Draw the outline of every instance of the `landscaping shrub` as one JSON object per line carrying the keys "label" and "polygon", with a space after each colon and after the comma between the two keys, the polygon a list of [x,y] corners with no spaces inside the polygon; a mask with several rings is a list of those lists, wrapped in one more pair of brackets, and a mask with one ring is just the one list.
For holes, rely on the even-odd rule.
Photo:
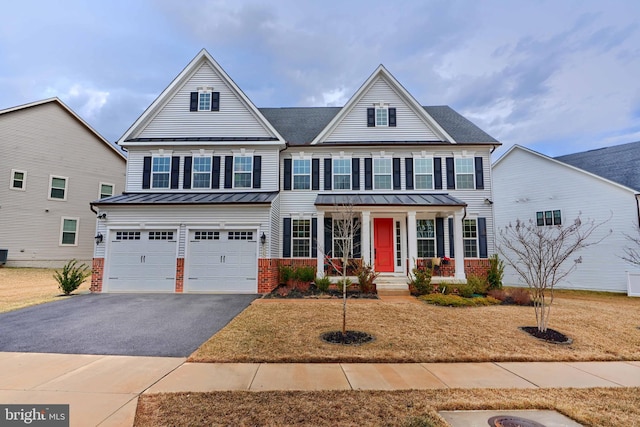
{"label": "landscaping shrub", "polygon": [[295,269],[293,275],[293,279],[297,280],[301,282],[313,282],[316,276],[316,272],[314,267],[310,266],[301,266],[296,268]]}
{"label": "landscaping shrub", "polygon": [[481,276],[470,274],[467,278],[467,283],[472,289],[472,293],[482,295],[486,295],[488,286],[487,281]]}
{"label": "landscaping shrub", "polygon": [[371,265],[361,265],[357,270],[358,284],[362,293],[372,293],[374,289],[374,280],[378,277],[379,273],[374,271]]}
{"label": "landscaping shrub", "polygon": [[453,287],[451,283],[445,282],[443,282],[438,284],[437,289],[438,293],[447,295],[450,294]]}
{"label": "landscaping shrub", "polygon": [[338,288],[341,290],[343,289],[343,285],[347,290],[352,284],[352,280],[349,278],[347,277],[343,279],[340,279],[337,283]]}
{"label": "landscaping shrub", "polygon": [[487,273],[488,290],[501,289],[503,284],[504,270],[504,261],[500,260],[497,254],[493,254],[489,259],[490,267]]}
{"label": "landscaping shrub", "polygon": [[91,275],[91,271],[87,271],[89,267],[85,264],[77,265],[77,260],[74,259],[70,261],[63,267],[62,272],[57,271],[54,273],[54,277],[59,284],[59,289],[66,295],[68,295],[74,291]]}
{"label": "landscaping shrub", "polygon": [[518,288],[510,290],[509,295],[515,304],[520,305],[526,306],[531,305],[532,300],[529,290],[522,288]]}
{"label": "landscaping shrub", "polygon": [[417,267],[412,270],[412,274],[410,274],[410,280],[409,284],[413,287],[418,295],[424,295],[429,293],[432,291],[431,282],[432,272],[431,274],[431,269],[424,267]]}
{"label": "landscaping shrub", "polygon": [[500,301],[505,301],[507,298],[507,293],[505,290],[501,289],[492,289],[490,290],[489,290],[487,295]]}
{"label": "landscaping shrub", "polygon": [[279,266],[279,280],[280,284],[286,284],[290,281],[294,279],[294,271],[293,267],[284,265],[280,265],[282,266]]}
{"label": "landscaping shrub", "polygon": [[437,293],[439,294],[431,294],[418,297],[422,300],[428,303],[442,306],[457,307],[469,307],[501,304],[499,300],[489,297],[465,298],[458,295],[444,294]]}
{"label": "landscaping shrub", "polygon": [[331,284],[331,280],[328,276],[324,275],[323,276],[323,277],[315,279],[315,284],[319,291],[323,293],[327,292]]}

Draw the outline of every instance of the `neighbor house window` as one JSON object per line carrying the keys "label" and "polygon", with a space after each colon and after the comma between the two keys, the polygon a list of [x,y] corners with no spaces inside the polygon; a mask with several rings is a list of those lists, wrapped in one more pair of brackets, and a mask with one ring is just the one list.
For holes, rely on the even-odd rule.
{"label": "neighbor house window", "polygon": [[388,108],[376,108],[375,111],[376,127],[384,126],[388,126]]}
{"label": "neighbor house window", "polygon": [[24,191],[26,188],[26,171],[12,170],[11,173],[10,189],[20,190]]}
{"label": "neighbor house window", "polygon": [[432,258],[436,256],[435,249],[436,245],[435,238],[435,221],[432,219],[423,219],[421,220],[417,220],[417,254],[419,258]]}
{"label": "neighbor house window", "polygon": [[477,242],[478,244],[477,221],[474,219],[465,219],[463,223],[463,232],[464,254],[464,258],[476,258],[478,255]]}
{"label": "neighbor house window", "polygon": [[233,188],[252,188],[252,175],[253,157],[249,156],[239,156],[234,158],[234,179]]}
{"label": "neighbor house window", "polygon": [[199,91],[198,96],[198,111],[210,111],[211,109],[211,98],[212,94],[211,91]]}
{"label": "neighbor house window", "polygon": [[50,180],[49,199],[66,200],[67,196],[67,183],[68,179],[65,177],[50,176]]}
{"label": "neighbor house window", "polygon": [[542,211],[536,212],[536,220],[537,226],[544,226],[561,225],[562,223],[561,214],[561,210],[555,210],[551,211]]}
{"label": "neighbor house window", "polygon": [[428,190],[433,189],[433,162],[432,158],[415,158],[414,161],[414,188],[422,190],[426,189]]}
{"label": "neighbor house window", "polygon": [[193,157],[192,174],[193,174],[192,181],[192,188],[211,188],[212,159],[210,156],[206,157]]}
{"label": "neighbor house window", "polygon": [[373,160],[374,189],[378,190],[381,189],[388,190],[392,188],[392,158],[378,158]]}
{"label": "neighbor house window", "polygon": [[311,159],[293,159],[293,189],[303,189],[307,190],[311,188]]}
{"label": "neighbor house window", "polygon": [[345,189],[350,190],[352,178],[351,177],[351,158],[347,159],[333,159],[333,181],[334,189],[338,190],[341,189]]}
{"label": "neighbor house window", "polygon": [[352,257],[353,253],[353,242],[352,238],[355,233],[355,226],[348,227],[350,219],[333,219],[333,231],[332,235],[333,247],[333,258],[342,258],[346,249],[348,253],[348,258]]}
{"label": "neighbor house window", "polygon": [[474,166],[474,158],[455,158],[456,189],[474,189],[474,175],[475,171]]}
{"label": "neighbor house window", "polygon": [[153,157],[152,162],[152,188],[169,188],[170,179],[171,157]]}
{"label": "neighbor house window", "polygon": [[114,194],[114,184],[100,183],[99,198],[101,199],[105,198],[110,197]]}
{"label": "neighbor house window", "polygon": [[78,225],[79,220],[76,218],[62,218],[61,231],[60,245],[66,245],[75,246],[77,245]]}
{"label": "neighbor house window", "polygon": [[308,219],[292,219],[292,256],[297,257],[306,258],[310,257],[311,241],[311,221]]}

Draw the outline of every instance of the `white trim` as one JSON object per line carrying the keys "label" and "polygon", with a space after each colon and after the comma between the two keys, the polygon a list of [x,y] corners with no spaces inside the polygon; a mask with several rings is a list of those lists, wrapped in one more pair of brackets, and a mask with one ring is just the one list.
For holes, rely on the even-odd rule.
{"label": "white trim", "polygon": [[104,182],[99,182],[99,187],[98,198],[100,199],[104,198],[102,196],[102,186],[104,185],[111,186],[111,188],[112,192],[111,192],[110,196],[106,196],[104,197],[109,197],[114,195],[115,193],[115,184]]}
{"label": "white trim", "polygon": [[[76,217],[61,217],[59,239],[58,246],[64,247],[71,246],[78,246],[79,226],[80,218]],[[72,220],[76,221],[76,225],[74,234],[74,244],[67,244],[63,243],[64,225],[65,220]]]}
{"label": "white trim", "polygon": [[[48,198],[48,200],[59,201],[66,201],[67,199],[69,187],[69,179],[70,178],[57,175],[49,175]],[[56,198],[51,196],[51,192],[53,188],[52,186],[54,177],[56,179],[63,179],[65,180],[64,193],[64,197],[62,198]]]}
{"label": "white trim", "polygon": [[[26,191],[27,176],[27,172],[22,170],[12,169],[11,170],[9,188],[9,189],[17,191]],[[22,182],[22,186],[21,188],[15,187],[14,188],[15,174],[18,173],[22,173],[23,175]]]}

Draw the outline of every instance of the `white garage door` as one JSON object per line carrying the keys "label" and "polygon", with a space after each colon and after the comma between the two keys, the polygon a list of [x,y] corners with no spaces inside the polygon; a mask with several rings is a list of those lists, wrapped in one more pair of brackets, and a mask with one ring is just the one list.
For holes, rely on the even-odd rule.
{"label": "white garage door", "polygon": [[120,230],[110,232],[109,250],[107,259],[105,291],[110,292],[139,291],[146,292],[174,292],[176,275],[176,254],[177,237],[175,231]]}
{"label": "white garage door", "polygon": [[257,293],[257,232],[249,230],[216,231],[204,230],[190,230],[185,272],[185,292],[218,292],[241,293]]}

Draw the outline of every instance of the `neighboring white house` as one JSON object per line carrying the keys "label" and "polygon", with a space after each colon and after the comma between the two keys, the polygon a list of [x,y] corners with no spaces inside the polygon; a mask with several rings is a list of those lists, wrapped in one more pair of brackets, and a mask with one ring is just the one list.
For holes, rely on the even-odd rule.
{"label": "neighboring white house", "polygon": [[[625,246],[630,245],[625,235],[636,235],[639,223],[638,196],[640,189],[640,174],[637,169],[640,162],[640,142],[626,144],[552,158],[518,145],[513,146],[493,164],[495,222],[497,232],[517,219],[525,221],[533,220],[537,226],[546,227],[573,222],[579,215],[582,220],[608,221],[596,231],[593,238],[597,239],[612,231],[600,244],[586,248],[575,255],[582,257],[582,263],[557,288],[566,288],[623,292],[627,290],[627,272],[638,270],[621,259]],[[510,267],[505,269],[505,285],[524,285]]]}
{"label": "neighboring white house", "polygon": [[111,196],[123,191],[125,180],[125,156],[101,136],[59,99],[52,98],[0,111],[0,175],[4,183],[0,185],[0,249],[8,249],[8,266],[33,267],[58,267],[73,258],[90,263],[93,255],[96,220],[96,214],[90,210],[90,203],[98,198]]}
{"label": "neighboring white house", "polygon": [[335,257],[335,211],[346,199],[353,208],[362,229],[355,237],[351,257],[386,275],[397,277],[406,287],[406,275],[417,259],[440,257],[454,258],[440,269],[439,275],[464,279],[466,274],[486,269],[488,255],[494,252],[490,152],[501,144],[447,106],[423,107],[380,65],[343,108],[257,108],[205,50],[200,52],[117,142],[128,150],[126,193],[92,203],[107,218],[99,221],[97,232],[105,236],[105,242],[96,246],[92,291],[237,292],[268,292],[276,286],[279,265],[312,264],[321,275],[325,269],[325,253]]}

